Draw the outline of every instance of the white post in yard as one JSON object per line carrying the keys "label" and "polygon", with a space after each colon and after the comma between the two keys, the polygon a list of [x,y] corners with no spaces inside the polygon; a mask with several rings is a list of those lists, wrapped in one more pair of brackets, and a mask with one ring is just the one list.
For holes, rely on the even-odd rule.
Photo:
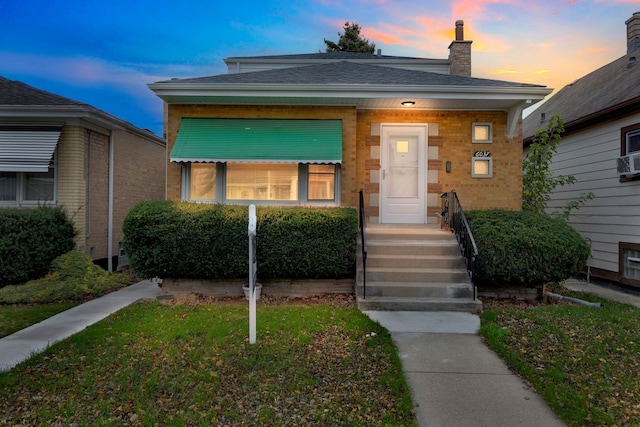
{"label": "white post in yard", "polygon": [[249,275],[248,279],[249,295],[249,340],[250,344],[254,344],[256,341],[256,288],[257,267],[256,252],[256,224],[257,222],[255,205],[251,204],[249,208],[248,239],[249,237]]}

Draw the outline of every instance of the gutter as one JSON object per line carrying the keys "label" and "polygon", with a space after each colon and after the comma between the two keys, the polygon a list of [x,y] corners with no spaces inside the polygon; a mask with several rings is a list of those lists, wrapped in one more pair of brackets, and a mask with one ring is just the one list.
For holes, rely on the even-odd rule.
{"label": "gutter", "polygon": [[506,99],[521,100],[530,99],[541,100],[553,91],[545,86],[481,86],[455,85],[398,85],[376,84],[355,85],[351,84],[235,84],[184,83],[164,82],[148,84],[149,88],[160,98],[167,96],[193,96],[197,97],[218,96],[271,96],[286,97],[283,93],[291,92],[296,97],[310,96],[325,97],[331,96],[338,97],[350,97],[357,93],[359,97],[368,98],[375,98],[397,94],[417,96],[422,95],[439,95],[444,98],[457,99]]}

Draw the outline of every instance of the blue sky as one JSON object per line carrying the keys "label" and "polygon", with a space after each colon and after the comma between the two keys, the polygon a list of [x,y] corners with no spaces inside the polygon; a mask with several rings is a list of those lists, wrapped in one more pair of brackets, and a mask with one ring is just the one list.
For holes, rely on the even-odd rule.
{"label": "blue sky", "polygon": [[302,1],[256,0],[231,2],[219,0],[110,0],[1,0],[0,5],[0,75],[64,96],[87,103],[140,127],[162,135],[162,102],[148,88],[146,84],[175,77],[194,77],[226,73],[224,58],[234,56],[324,52],[324,38],[336,41],[346,21],[358,22],[363,29],[362,34],[386,54],[446,59],[456,20],[465,20],[465,39],[472,40],[473,76],[540,84],[557,89],[626,53],[626,20],[640,10],[640,0],[431,0],[322,0]]}

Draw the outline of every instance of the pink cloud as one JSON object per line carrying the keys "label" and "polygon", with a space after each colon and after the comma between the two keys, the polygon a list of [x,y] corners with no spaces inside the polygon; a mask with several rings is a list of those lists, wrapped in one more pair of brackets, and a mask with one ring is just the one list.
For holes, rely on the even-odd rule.
{"label": "pink cloud", "polygon": [[602,53],[603,52],[607,52],[611,51],[611,48],[597,47],[589,47],[584,49],[583,49],[576,52],[577,56],[585,56]]}

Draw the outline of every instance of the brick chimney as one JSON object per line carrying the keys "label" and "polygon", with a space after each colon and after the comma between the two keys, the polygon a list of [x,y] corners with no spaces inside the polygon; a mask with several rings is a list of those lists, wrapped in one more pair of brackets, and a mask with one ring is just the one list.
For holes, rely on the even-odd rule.
{"label": "brick chimney", "polygon": [[627,26],[627,55],[631,54],[639,48],[640,48],[640,12],[635,12],[630,19],[628,19],[625,23]]}
{"label": "brick chimney", "polygon": [[455,32],[455,40],[449,45],[450,55],[449,53],[450,71],[450,75],[464,76],[471,77],[471,45],[472,41],[464,41],[464,20],[459,20],[454,24],[456,25]]}

